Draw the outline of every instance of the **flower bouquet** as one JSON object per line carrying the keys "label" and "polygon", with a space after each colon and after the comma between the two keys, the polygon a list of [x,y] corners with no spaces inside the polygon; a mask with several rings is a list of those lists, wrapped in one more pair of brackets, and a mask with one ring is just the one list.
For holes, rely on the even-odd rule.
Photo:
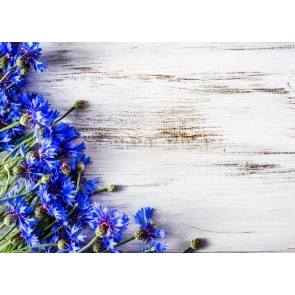
{"label": "flower bouquet", "polygon": [[[80,253],[91,252],[107,252],[111,253],[122,252],[119,246],[136,239],[144,242],[139,252],[145,253],[162,252],[166,250],[166,243],[161,240],[166,237],[166,229],[156,229],[156,225],[151,220],[154,209],[149,207],[144,207],[137,211],[133,217],[139,228],[131,237],[122,237],[128,226],[130,220],[126,213],[120,213],[115,209],[109,209],[96,202],[92,202],[91,196],[105,191],[114,192],[119,188],[115,185],[97,190],[98,179],[86,179],[85,174],[86,167],[90,162],[90,158],[84,154],[85,146],[83,142],[77,142],[80,133],[70,124],[63,122],[64,118],[72,112],[83,107],[85,101],[77,100],[65,114],[61,115],[58,111],[50,109],[50,105],[43,95],[26,91],[26,77],[32,67],[37,72],[44,72],[47,68],[47,63],[38,61],[42,53],[38,43],[13,43],[1,42],[0,48],[0,150],[3,156],[0,165],[1,190],[0,195],[1,208],[0,213],[0,252],[28,253],[32,252],[63,253],[76,252]],[[188,252],[199,247],[200,239],[194,239],[184,252]],[[92,230],[87,237],[85,232],[87,228]]]}

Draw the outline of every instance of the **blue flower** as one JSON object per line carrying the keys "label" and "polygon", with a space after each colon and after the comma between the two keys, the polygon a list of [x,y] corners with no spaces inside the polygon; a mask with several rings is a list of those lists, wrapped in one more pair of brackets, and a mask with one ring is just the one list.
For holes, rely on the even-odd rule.
{"label": "blue flower", "polygon": [[27,245],[31,247],[35,246],[40,245],[40,242],[37,235],[34,233],[33,235],[33,229],[29,228],[25,229],[26,230],[21,229],[21,237],[23,237],[24,238]]}
{"label": "blue flower", "polygon": [[106,236],[112,236],[118,232],[119,231],[124,231],[126,230],[129,223],[129,218],[124,212],[122,216],[121,217],[119,213],[116,209],[112,209],[108,210],[108,208],[102,206],[98,204],[100,203],[95,203],[93,204],[94,214],[94,219],[90,224],[90,226],[94,229],[98,227],[100,225],[106,225],[108,228],[108,232],[107,230]]}
{"label": "blue flower", "polygon": [[[17,227],[18,227],[22,230],[26,231],[27,229],[35,226],[37,222],[38,218],[29,217],[32,215],[33,211],[33,206],[29,206],[29,205],[25,200],[25,199],[21,197],[17,197],[15,198],[3,201],[3,205],[7,206],[6,210],[9,215],[12,216]],[[15,191],[11,191],[4,195],[4,198],[9,197],[16,195]]]}
{"label": "blue flower", "polygon": [[44,62],[38,62],[37,60],[41,54],[41,48],[39,48],[39,43],[35,42],[34,42],[31,44],[27,42],[23,42],[23,47],[19,49],[19,51],[18,55],[24,58],[26,64],[29,64],[33,66],[36,71],[41,72],[45,71],[48,67],[46,63]]}
{"label": "blue flower", "polygon": [[156,230],[155,225],[150,219],[153,213],[154,208],[147,207],[146,208],[142,208],[134,215],[134,219],[136,223],[140,225],[140,229],[137,233],[141,232],[140,233],[140,235],[139,239],[145,241],[147,244],[147,248],[153,248],[156,252],[160,252],[160,253],[167,249],[165,243],[157,241],[158,238],[164,238],[166,237],[166,233],[165,229]]}

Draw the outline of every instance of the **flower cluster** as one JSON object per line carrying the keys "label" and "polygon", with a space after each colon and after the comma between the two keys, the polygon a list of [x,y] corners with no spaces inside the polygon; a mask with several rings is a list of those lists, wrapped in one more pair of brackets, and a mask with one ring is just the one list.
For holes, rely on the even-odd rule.
{"label": "flower cluster", "polygon": [[[115,209],[109,209],[96,202],[92,203],[92,195],[106,190],[111,192],[116,190],[117,186],[113,185],[105,189],[97,190],[98,178],[88,179],[85,174],[86,167],[90,162],[90,158],[84,154],[85,146],[83,142],[77,142],[80,133],[72,126],[61,121],[64,117],[76,109],[83,108],[84,101],[77,101],[74,105],[65,115],[61,116],[58,111],[50,109],[50,105],[43,95],[27,92],[24,87],[26,83],[25,79],[31,67],[37,71],[42,72],[47,69],[46,63],[37,61],[41,54],[41,50],[38,43],[30,43],[16,44],[2,42],[0,46],[0,148],[7,153],[0,165],[0,178],[3,182],[0,195],[0,201],[3,206],[0,216],[1,223],[0,228],[8,228],[7,232],[0,238],[0,252],[61,252],[65,253],[74,252],[121,252],[117,247],[135,239],[143,241],[146,246],[139,252],[162,252],[167,249],[165,243],[158,240],[166,237],[165,229],[156,230],[155,225],[151,220],[153,209],[148,207],[140,209],[134,216],[134,220],[139,226],[139,230],[131,237],[124,240],[121,235],[126,231],[129,224],[129,218],[126,213],[121,214]],[[93,229],[87,236],[87,229]]]}

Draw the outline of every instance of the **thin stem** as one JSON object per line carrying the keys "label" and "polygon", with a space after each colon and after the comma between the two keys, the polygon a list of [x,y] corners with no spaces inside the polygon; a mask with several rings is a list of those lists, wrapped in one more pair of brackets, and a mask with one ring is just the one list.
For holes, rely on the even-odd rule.
{"label": "thin stem", "polygon": [[3,193],[1,191],[1,196],[5,194],[7,191],[9,187],[10,181],[10,169],[8,169],[7,172],[7,178]]}
{"label": "thin stem", "polygon": [[4,76],[0,79],[0,83],[4,81],[4,80],[12,71],[18,67],[19,66],[15,65],[14,66],[10,68]]}
{"label": "thin stem", "polygon": [[0,128],[0,132],[2,132],[6,130],[8,130],[19,125],[21,123],[18,121],[13,123],[12,123],[9,125],[1,129]]}
{"label": "thin stem", "polygon": [[80,184],[82,171],[79,171],[78,174],[76,186],[76,190],[74,196],[75,198],[76,196],[77,195],[80,188]]}
{"label": "thin stem", "polygon": [[53,123],[53,125],[54,125],[63,119],[76,109],[74,106],[72,107],[62,116]]}
{"label": "thin stem", "polygon": [[93,195],[94,194],[102,192],[108,191],[108,188],[102,188],[104,189],[101,189],[94,191]]}
{"label": "thin stem", "polygon": [[26,158],[24,157],[16,157],[18,158],[14,158],[10,160],[4,161],[6,162],[1,162],[0,165],[0,167],[6,165],[4,164],[8,163],[18,160],[22,160]]}
{"label": "thin stem", "polygon": [[30,194],[33,190],[39,186],[40,186],[41,182],[38,182],[33,188],[28,191],[24,193],[20,194],[5,198],[1,198],[0,201],[11,199],[18,198],[16,197],[22,196],[26,196]]}
{"label": "thin stem", "polygon": [[95,236],[88,244],[78,251],[78,253],[80,253],[86,250],[90,247],[96,242],[99,237]]}
{"label": "thin stem", "polygon": [[5,227],[5,224],[3,222],[0,227],[0,230]]}
{"label": "thin stem", "polygon": [[[131,237],[124,240],[115,245],[114,247],[117,247],[127,243],[135,239],[134,235],[133,237],[132,235]],[[109,249],[105,249],[107,250],[102,251],[102,253],[106,253]]]}
{"label": "thin stem", "polygon": [[7,90],[17,83],[13,82],[6,88]]}
{"label": "thin stem", "polygon": [[4,244],[9,241],[20,233],[20,230],[17,230],[15,233],[10,236],[5,240],[1,242],[0,241],[0,246]]}
{"label": "thin stem", "polygon": [[194,250],[190,247],[189,247],[183,251],[183,253],[187,253],[191,251],[192,250]]}
{"label": "thin stem", "polygon": [[0,241],[1,241],[7,236],[15,229],[15,225],[11,227],[4,235],[0,237]]}
{"label": "thin stem", "polygon": [[52,246],[57,246],[57,243],[47,243],[49,244],[45,244],[29,247],[32,248],[38,248]]}

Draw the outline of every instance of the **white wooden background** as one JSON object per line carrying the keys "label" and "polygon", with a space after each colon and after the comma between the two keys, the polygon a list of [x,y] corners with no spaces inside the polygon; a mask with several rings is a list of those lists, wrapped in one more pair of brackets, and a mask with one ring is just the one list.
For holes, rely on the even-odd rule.
{"label": "white wooden background", "polygon": [[[187,247],[190,240],[196,237],[204,239],[201,252],[295,251],[295,44],[263,43],[205,43],[41,43],[44,61],[48,61],[49,71],[42,74],[30,73],[28,90],[41,93],[52,103],[52,107],[64,112],[79,98],[87,101],[86,108],[73,114],[67,118],[81,133],[93,162],[87,171],[89,177],[100,177],[100,188],[112,183],[120,184],[121,189],[116,193],[104,193],[94,198],[104,205],[117,208],[131,216],[130,235],[137,227],[133,224],[132,215],[143,206],[151,206],[155,208],[154,220],[159,228],[166,227],[168,252],[180,252]],[[141,242],[136,241],[125,248],[126,251],[133,251],[141,246]]]}

